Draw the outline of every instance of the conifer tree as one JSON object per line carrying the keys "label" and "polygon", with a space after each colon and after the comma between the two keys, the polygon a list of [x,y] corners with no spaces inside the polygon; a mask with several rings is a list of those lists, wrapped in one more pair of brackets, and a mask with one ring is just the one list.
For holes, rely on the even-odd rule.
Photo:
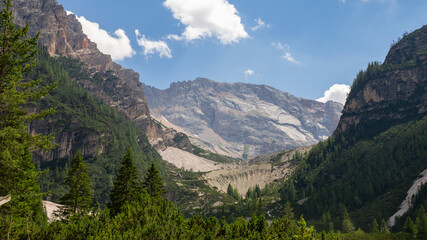
{"label": "conifer tree", "polygon": [[285,205],[284,212],[284,217],[285,217],[290,220],[293,220],[295,215],[294,216],[293,209],[291,206],[291,204],[288,200]]}
{"label": "conifer tree", "polygon": [[384,219],[383,218],[381,222],[381,226],[380,230],[382,233],[386,233],[389,232],[388,228]]}
{"label": "conifer tree", "polygon": [[144,179],[143,186],[150,195],[151,196],[155,198],[158,198],[165,194],[164,185],[162,180],[160,176],[159,177],[159,172],[154,162],[152,162],[150,167],[148,168],[147,173],[147,174]]}
{"label": "conifer tree", "polygon": [[421,239],[426,239],[427,237],[427,215],[423,206],[424,205],[421,205],[417,212],[416,222],[417,232],[417,237]]}
{"label": "conifer tree", "polygon": [[71,161],[64,183],[69,188],[69,192],[60,199],[61,203],[65,205],[64,214],[75,213],[89,210],[91,204],[93,199],[92,196],[92,191],[90,185],[90,179],[88,175],[88,170],[84,162],[80,151],[79,150]]}
{"label": "conifer tree", "polygon": [[371,233],[378,233],[379,231],[379,226],[376,218],[374,218],[372,223],[371,226],[372,224],[371,229]]}
{"label": "conifer tree", "polygon": [[355,229],[355,228],[350,218],[346,209],[345,207],[344,209],[342,225],[342,229],[344,233],[349,233],[354,231]]}
{"label": "conifer tree", "polygon": [[[30,72],[35,65],[35,58],[37,51],[38,36],[31,38],[27,38],[29,27],[20,28],[13,23],[12,5],[10,0],[3,0],[1,5],[3,9],[0,13],[0,196],[11,196],[11,201],[0,207],[0,216],[8,216],[8,228],[0,227],[0,235],[9,237],[24,233],[29,239],[33,225],[40,225],[45,219],[42,208],[40,191],[37,181],[38,175],[32,157],[31,150],[49,150],[55,145],[51,143],[52,136],[32,135],[27,130],[28,123],[54,113],[54,109],[48,109],[40,112],[28,111],[29,105],[47,94],[55,87],[56,83],[46,86],[41,86],[41,80],[24,79],[24,74]],[[0,225],[5,222],[1,221]]]}
{"label": "conifer tree", "polygon": [[130,148],[128,148],[123,158],[119,169],[118,174],[114,182],[114,186],[110,194],[111,203],[109,204],[109,208],[111,209],[113,214],[117,214],[125,203],[135,200],[136,196],[141,190],[141,188],[137,180],[137,173],[132,156]]}
{"label": "conifer tree", "polygon": [[408,216],[405,221],[404,226],[403,228],[404,232],[411,233],[412,235],[416,235],[417,233],[417,229],[415,224],[412,219]]}
{"label": "conifer tree", "polygon": [[24,80],[23,74],[28,73],[35,65],[35,58],[37,51],[37,47],[38,35],[34,38],[26,38],[29,27],[19,28],[13,22],[11,0],[3,0],[3,10],[0,14],[0,183],[0,195],[11,194],[17,179],[25,171],[20,167],[21,161],[25,161],[27,150],[43,149],[48,150],[54,146],[51,142],[52,136],[35,135],[35,137],[26,131],[29,122],[36,119],[40,119],[54,112],[53,108],[36,113],[28,113],[27,107],[28,103],[33,102],[48,94],[56,85],[56,83],[42,87],[41,80]]}

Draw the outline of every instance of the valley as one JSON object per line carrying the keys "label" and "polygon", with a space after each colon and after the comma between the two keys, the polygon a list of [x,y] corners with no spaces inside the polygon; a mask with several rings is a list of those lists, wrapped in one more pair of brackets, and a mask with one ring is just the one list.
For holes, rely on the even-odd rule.
{"label": "valley", "polygon": [[[144,76],[117,63],[113,56],[103,53],[83,30],[82,19],[67,10],[55,0],[5,0],[0,20],[0,37],[0,71],[7,71],[0,79],[0,234],[10,239],[307,239],[424,239],[427,235],[427,55],[427,25],[405,34],[392,44],[383,62],[372,62],[356,75],[344,105],[338,102],[313,100],[296,96],[267,85],[242,82],[220,82],[201,77],[190,80],[173,82],[164,90],[144,84]],[[272,46],[286,53],[282,58],[303,68],[303,64],[290,55],[288,46],[273,42]],[[139,45],[150,40],[135,30]],[[245,78],[258,75],[246,69]],[[169,35],[176,41],[185,36]],[[163,5],[172,8],[168,0]]]}

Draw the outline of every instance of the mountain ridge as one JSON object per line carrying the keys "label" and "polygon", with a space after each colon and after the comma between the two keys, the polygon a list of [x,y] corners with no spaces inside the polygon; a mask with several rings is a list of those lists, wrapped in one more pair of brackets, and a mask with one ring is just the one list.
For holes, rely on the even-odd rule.
{"label": "mountain ridge", "polygon": [[[164,127],[151,118],[150,113],[139,74],[131,69],[127,69],[112,61],[111,56],[101,53],[97,48],[96,43],[91,42],[83,32],[82,27],[75,15],[66,13],[65,9],[55,0],[36,0],[32,1],[22,0],[12,0],[14,21],[17,25],[24,26],[28,23],[31,27],[29,31],[29,36],[34,36],[40,31],[39,43],[46,47],[50,55],[56,57],[63,56],[78,60],[72,67],[79,67],[86,75],[71,76],[72,80],[108,105],[122,114],[126,118],[133,122],[144,131],[153,145],[158,149],[163,149],[169,146],[175,146],[191,152],[191,145],[185,136],[181,137],[181,142],[172,141],[175,137],[183,135],[171,129]],[[71,144],[71,150],[66,153],[76,152],[78,146],[85,145],[84,143]],[[90,81],[90,77],[96,77],[97,82]],[[59,142],[59,145],[66,145],[66,142]],[[37,132],[37,128],[30,130]]]}
{"label": "mountain ridge", "polygon": [[222,83],[204,78],[198,78],[192,81],[176,82],[171,84],[169,88],[162,90],[146,85],[144,87],[148,103],[153,114],[164,118],[173,124],[186,130],[202,140],[198,142],[208,142],[211,146],[210,150],[216,151],[212,146],[228,149],[229,154],[236,154],[243,157],[252,157],[302,146],[311,145],[328,137],[334,131],[338,121],[342,105],[334,102],[321,103],[316,101],[297,97],[269,86],[245,83]]}

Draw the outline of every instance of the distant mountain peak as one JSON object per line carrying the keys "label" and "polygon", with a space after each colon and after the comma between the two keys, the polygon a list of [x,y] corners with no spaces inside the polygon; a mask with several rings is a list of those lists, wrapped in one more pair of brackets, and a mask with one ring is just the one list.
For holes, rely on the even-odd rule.
{"label": "distant mountain peak", "polygon": [[221,153],[226,152],[233,156],[250,157],[297,147],[313,144],[326,138],[334,131],[340,115],[342,105],[338,103],[321,103],[310,99],[299,98],[266,85],[260,85],[245,83],[223,83],[204,78],[196,78],[195,80],[172,83],[168,89],[160,90],[153,87],[145,86],[145,91],[150,108],[155,115],[164,117],[169,122],[189,132],[199,139],[192,139],[194,143],[213,151],[221,149]]}

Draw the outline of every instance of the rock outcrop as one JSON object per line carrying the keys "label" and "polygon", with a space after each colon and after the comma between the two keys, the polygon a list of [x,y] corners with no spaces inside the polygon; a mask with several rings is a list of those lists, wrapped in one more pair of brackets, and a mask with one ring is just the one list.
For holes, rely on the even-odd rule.
{"label": "rock outcrop", "polygon": [[383,64],[374,63],[369,65],[366,71],[360,73],[353,84],[352,89],[347,100],[339,123],[335,135],[352,129],[357,131],[366,128],[371,129],[392,124],[395,122],[404,121],[409,119],[423,117],[427,112],[427,25],[403,37],[401,41],[392,46]]}
{"label": "rock outcrop", "polygon": [[[175,131],[164,127],[151,118],[142,83],[139,80],[139,74],[130,69],[124,68],[118,64],[113,62],[110,56],[100,52],[95,43],[91,42],[83,32],[81,25],[74,14],[68,15],[62,6],[55,0],[12,0],[14,15],[14,20],[19,26],[24,26],[28,23],[30,27],[29,36],[34,36],[40,31],[39,43],[46,46],[51,56],[64,56],[80,60],[83,64],[84,71],[91,76],[97,74],[103,80],[102,84],[96,84],[83,78],[77,78],[71,79],[87,90],[135,123],[146,133],[152,144],[161,149],[167,146],[174,146],[191,151],[191,145],[188,139]],[[65,153],[72,152],[80,146],[88,146],[87,153],[92,155],[91,140],[84,138],[77,141],[69,136],[65,137],[57,136],[58,144],[69,150],[53,150],[62,152],[51,153],[55,156],[63,157]],[[38,125],[33,125],[31,131],[42,132],[46,126]],[[179,142],[172,140],[180,138]]]}
{"label": "rock outcrop", "polygon": [[342,108],[341,104],[333,102],[323,103],[297,97],[265,85],[259,85],[240,83],[221,83],[199,78],[195,80],[173,83],[167,90],[161,90],[148,86],[144,87],[148,102],[153,115],[164,118],[171,123],[184,129],[198,138],[194,142],[210,150],[235,156],[246,158],[293,148],[310,145],[327,138],[334,131],[339,119]]}

